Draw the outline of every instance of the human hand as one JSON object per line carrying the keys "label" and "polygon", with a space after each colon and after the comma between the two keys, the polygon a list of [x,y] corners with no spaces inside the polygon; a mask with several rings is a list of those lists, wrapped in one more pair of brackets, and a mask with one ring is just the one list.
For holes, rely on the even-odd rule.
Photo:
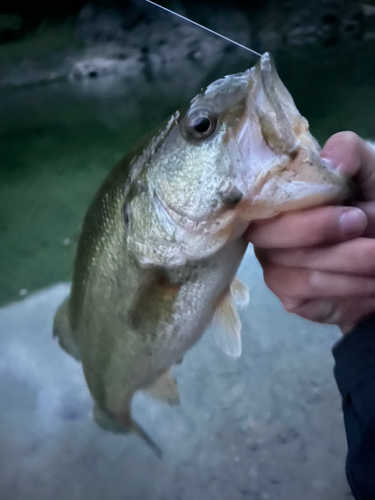
{"label": "human hand", "polygon": [[324,146],[321,156],[331,162],[333,166],[353,179],[358,187],[358,195],[352,202],[353,207],[329,206],[288,213],[276,218],[251,224],[247,232],[247,239],[254,244],[256,254],[263,268],[265,281],[269,288],[278,296],[286,310],[313,321],[337,324],[344,333],[348,332],[360,321],[375,312],[375,151],[353,132],[342,132],[332,136]]}

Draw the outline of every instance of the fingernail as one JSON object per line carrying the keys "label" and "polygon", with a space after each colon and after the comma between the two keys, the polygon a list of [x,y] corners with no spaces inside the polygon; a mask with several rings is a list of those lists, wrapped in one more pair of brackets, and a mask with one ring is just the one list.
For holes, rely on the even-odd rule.
{"label": "fingernail", "polygon": [[350,208],[345,212],[341,215],[339,223],[342,234],[346,236],[360,234],[364,231],[366,227],[368,222],[365,213],[361,210],[357,208]]}

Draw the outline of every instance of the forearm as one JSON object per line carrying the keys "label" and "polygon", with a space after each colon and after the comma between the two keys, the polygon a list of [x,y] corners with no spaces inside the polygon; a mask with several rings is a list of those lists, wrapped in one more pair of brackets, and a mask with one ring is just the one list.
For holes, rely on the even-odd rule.
{"label": "forearm", "polygon": [[346,337],[334,347],[333,352],[336,361],[335,370],[335,376],[343,401],[343,408],[346,434],[348,443],[347,469],[347,477],[356,500],[375,500],[375,494],[375,315],[361,323]]}

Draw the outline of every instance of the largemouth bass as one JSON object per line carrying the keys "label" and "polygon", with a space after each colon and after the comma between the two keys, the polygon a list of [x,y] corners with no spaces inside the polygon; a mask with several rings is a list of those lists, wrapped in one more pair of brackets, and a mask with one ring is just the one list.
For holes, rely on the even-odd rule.
{"label": "largemouth bass", "polygon": [[282,212],[342,200],[348,191],[346,178],[321,163],[319,145],[309,132],[307,120],[300,115],[291,96],[279,78],[270,54],[265,53],[252,69],[216,81],[192,100],[186,113],[177,112],[141,147],[129,153],[107,178],[95,197],[85,217],[76,255],[71,294],[56,312],[54,334],[63,348],[82,362],[85,378],[95,403],[94,418],[101,426],[116,432],[137,432],[160,455],[160,450],[133,419],[130,412],[130,404],[135,391],[145,390],[174,405],[179,401],[177,383],[168,369],[180,361],[188,349],[199,339],[214,316],[219,319],[216,330],[219,345],[231,356],[238,357],[241,352],[241,326],[234,302],[246,302],[246,288],[234,277],[247,247],[244,235],[250,221],[272,217]]}

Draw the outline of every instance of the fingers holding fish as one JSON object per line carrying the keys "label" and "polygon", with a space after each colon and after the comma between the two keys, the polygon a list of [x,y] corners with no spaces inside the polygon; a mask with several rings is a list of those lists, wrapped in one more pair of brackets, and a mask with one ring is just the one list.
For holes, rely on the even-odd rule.
{"label": "fingers holding fish", "polygon": [[335,243],[359,236],[365,231],[367,224],[367,218],[364,212],[358,208],[351,207],[327,206],[296,212],[287,213],[277,218],[256,222],[250,225],[246,234],[248,240],[256,246],[262,248],[294,248],[314,246]]}
{"label": "fingers holding fish", "polygon": [[335,324],[339,326],[344,334],[348,332],[359,322],[375,312],[375,297],[350,297],[348,298],[319,298],[307,300],[298,299],[298,300],[285,299],[284,306],[288,311],[309,320],[326,324]]}
{"label": "fingers holding fish", "polygon": [[270,289],[280,298],[283,303],[288,300],[320,298],[329,297],[352,297],[375,296],[375,277],[354,276],[347,274],[319,271],[319,270],[285,266],[268,262],[263,264],[263,269],[265,282]]}
{"label": "fingers holding fish", "polygon": [[274,263],[261,251],[257,251],[257,255],[263,267],[265,283],[278,297],[287,311],[312,321],[328,324],[337,324],[344,334],[352,330],[354,325],[368,316],[375,313],[375,278],[358,276],[286,266]]}
{"label": "fingers holding fish", "polygon": [[321,156],[325,159],[328,168],[337,169],[352,179],[358,186],[359,199],[352,199],[353,207],[325,207],[285,214],[278,218],[252,224],[247,233],[248,239],[255,244],[257,256],[263,268],[265,281],[269,288],[278,296],[286,310],[313,321],[337,324],[345,334],[359,321],[375,312],[375,239],[375,220],[375,192],[375,158],[374,145],[365,142],[355,134],[350,132],[341,132],[331,137],[324,146]]}
{"label": "fingers holding fish", "polygon": [[292,249],[275,249],[258,251],[257,253],[262,255],[263,262],[267,261],[270,263],[297,268],[303,268],[312,270],[325,271],[332,273],[344,273],[348,275],[370,276],[375,277],[375,240],[368,238],[355,238],[355,239],[340,243],[336,245],[328,246]]}

